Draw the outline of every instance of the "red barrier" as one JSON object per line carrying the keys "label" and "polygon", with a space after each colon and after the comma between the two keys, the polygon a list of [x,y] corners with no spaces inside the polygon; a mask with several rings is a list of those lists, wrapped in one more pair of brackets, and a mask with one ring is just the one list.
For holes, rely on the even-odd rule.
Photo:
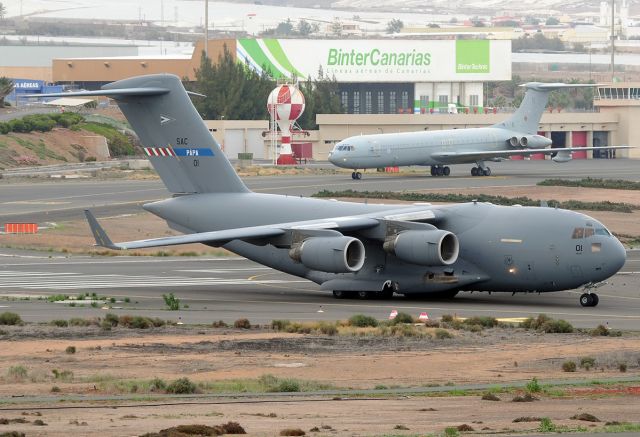
{"label": "red barrier", "polygon": [[6,233],[18,234],[19,233],[25,233],[34,234],[38,232],[38,225],[35,223],[6,223],[4,228]]}

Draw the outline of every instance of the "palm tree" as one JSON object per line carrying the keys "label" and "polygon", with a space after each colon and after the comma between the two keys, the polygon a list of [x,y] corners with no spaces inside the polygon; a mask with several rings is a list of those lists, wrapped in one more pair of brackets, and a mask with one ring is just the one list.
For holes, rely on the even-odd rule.
{"label": "palm tree", "polygon": [[[0,77],[0,108],[4,107],[4,99],[8,94],[12,92],[14,85],[12,80],[6,77]],[[1,7],[1,2],[0,5]]]}

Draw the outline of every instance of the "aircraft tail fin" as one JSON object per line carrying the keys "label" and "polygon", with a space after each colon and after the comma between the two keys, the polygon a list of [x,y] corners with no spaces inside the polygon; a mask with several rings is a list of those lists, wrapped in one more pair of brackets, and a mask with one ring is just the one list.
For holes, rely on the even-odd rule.
{"label": "aircraft tail fin", "polygon": [[547,105],[550,91],[567,88],[588,87],[597,86],[594,84],[581,84],[547,83],[531,82],[521,85],[527,89],[521,104],[514,114],[506,120],[493,126],[527,134],[536,134],[537,132],[541,117]]}
{"label": "aircraft tail fin", "polygon": [[143,144],[145,153],[170,192],[175,193],[216,193],[245,192],[249,191],[237,174],[198,114],[180,80],[177,76],[166,74],[157,74],[129,78],[105,85],[101,90],[68,93],[47,94],[43,96],[89,96],[106,95],[116,100],[120,108]]}

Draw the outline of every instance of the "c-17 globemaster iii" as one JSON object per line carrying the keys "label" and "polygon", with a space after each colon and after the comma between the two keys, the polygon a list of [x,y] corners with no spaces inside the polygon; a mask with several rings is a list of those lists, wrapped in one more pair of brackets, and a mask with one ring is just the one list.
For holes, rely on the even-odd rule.
{"label": "c-17 globemaster iii", "polygon": [[329,161],[339,167],[353,169],[352,179],[362,179],[361,169],[380,168],[392,166],[430,166],[432,176],[447,176],[451,173],[449,165],[471,163],[477,165],[471,168],[471,176],[491,176],[491,169],[486,165],[486,161],[500,161],[513,156],[530,156],[534,154],[553,155],[552,161],[563,163],[571,160],[573,152],[600,150],[626,149],[630,146],[580,147],[548,148],[552,143],[551,139],[537,134],[541,116],[547,104],[549,93],[553,90],[576,87],[590,87],[595,85],[587,84],[541,83],[532,82],[523,85],[527,90],[520,106],[509,118],[504,121],[488,127],[363,135],[350,137],[336,144],[329,156]]}
{"label": "c-17 globemaster iii", "polygon": [[98,245],[117,250],[197,243],[223,248],[269,267],[316,282],[336,297],[391,298],[395,293],[407,295],[424,294],[450,298],[460,291],[547,292],[585,287],[579,302],[584,306],[596,306],[599,298],[591,290],[618,271],[625,262],[626,250],[601,222],[581,213],[545,207],[508,207],[479,202],[445,205],[376,205],[257,193],[251,192],[240,179],[201,119],[178,77],[171,75],[150,75],[131,78],[105,85],[102,90],[63,94],[67,96],[105,95],[114,99],[139,137],[150,160],[173,197],[143,205],[144,209],[166,220],[170,227],[185,234],[114,244],[91,213],[85,212]]}

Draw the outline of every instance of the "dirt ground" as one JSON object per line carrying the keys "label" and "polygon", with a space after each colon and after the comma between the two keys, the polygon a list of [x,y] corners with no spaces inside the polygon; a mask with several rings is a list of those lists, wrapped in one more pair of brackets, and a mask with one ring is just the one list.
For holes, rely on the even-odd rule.
{"label": "dirt ground", "polygon": [[[35,396],[108,395],[116,392],[101,389],[95,381],[115,379],[139,380],[157,377],[167,380],[185,376],[199,382],[251,378],[267,375],[328,383],[338,388],[410,387],[488,383],[529,380],[572,379],[590,380],[621,376],[617,366],[622,361],[628,364],[627,376],[640,377],[640,336],[633,334],[616,337],[593,337],[583,334],[537,334],[518,329],[493,329],[478,333],[454,331],[456,337],[450,340],[387,338],[323,337],[311,335],[273,333],[268,330],[241,331],[224,329],[167,327],[146,333],[127,330],[104,332],[96,328],[80,329],[29,326],[8,329],[0,354],[0,366],[3,370],[0,397]],[[245,399],[172,399],[170,407],[155,399],[144,399],[144,393],[138,393],[141,401],[80,403],[72,402],[46,402],[0,406],[0,419],[24,418],[29,422],[0,425],[0,431],[17,430],[32,435],[89,435],[118,436],[137,435],[183,424],[219,424],[237,420],[252,436],[274,435],[286,428],[332,427],[314,435],[410,435],[442,432],[445,427],[467,424],[483,434],[536,430],[540,422],[512,423],[513,419],[523,416],[549,417],[557,425],[576,427],[602,426],[607,421],[638,422],[637,412],[640,408],[640,382],[628,385],[592,386],[570,389],[565,396],[539,395],[539,401],[527,403],[510,402],[516,393],[500,393],[500,402],[480,400],[480,395],[427,397],[418,395],[367,396],[360,400],[343,396],[340,401],[332,397]],[[580,368],[572,374],[561,371],[561,363],[569,359],[578,360],[586,355],[596,358],[596,367],[588,371]],[[21,380],[9,378],[7,368],[22,364],[28,371],[27,377]],[[53,380],[52,369],[73,371],[73,379],[67,382]],[[573,415],[586,412],[595,415],[602,423],[583,422],[569,419]],[[92,407],[85,409],[37,409],[64,405]],[[69,356],[64,349],[73,344],[78,352]],[[46,423],[47,427],[37,427],[32,422],[39,419]],[[59,393],[50,393],[53,384],[61,388]],[[399,424],[410,430],[393,430]]]}

